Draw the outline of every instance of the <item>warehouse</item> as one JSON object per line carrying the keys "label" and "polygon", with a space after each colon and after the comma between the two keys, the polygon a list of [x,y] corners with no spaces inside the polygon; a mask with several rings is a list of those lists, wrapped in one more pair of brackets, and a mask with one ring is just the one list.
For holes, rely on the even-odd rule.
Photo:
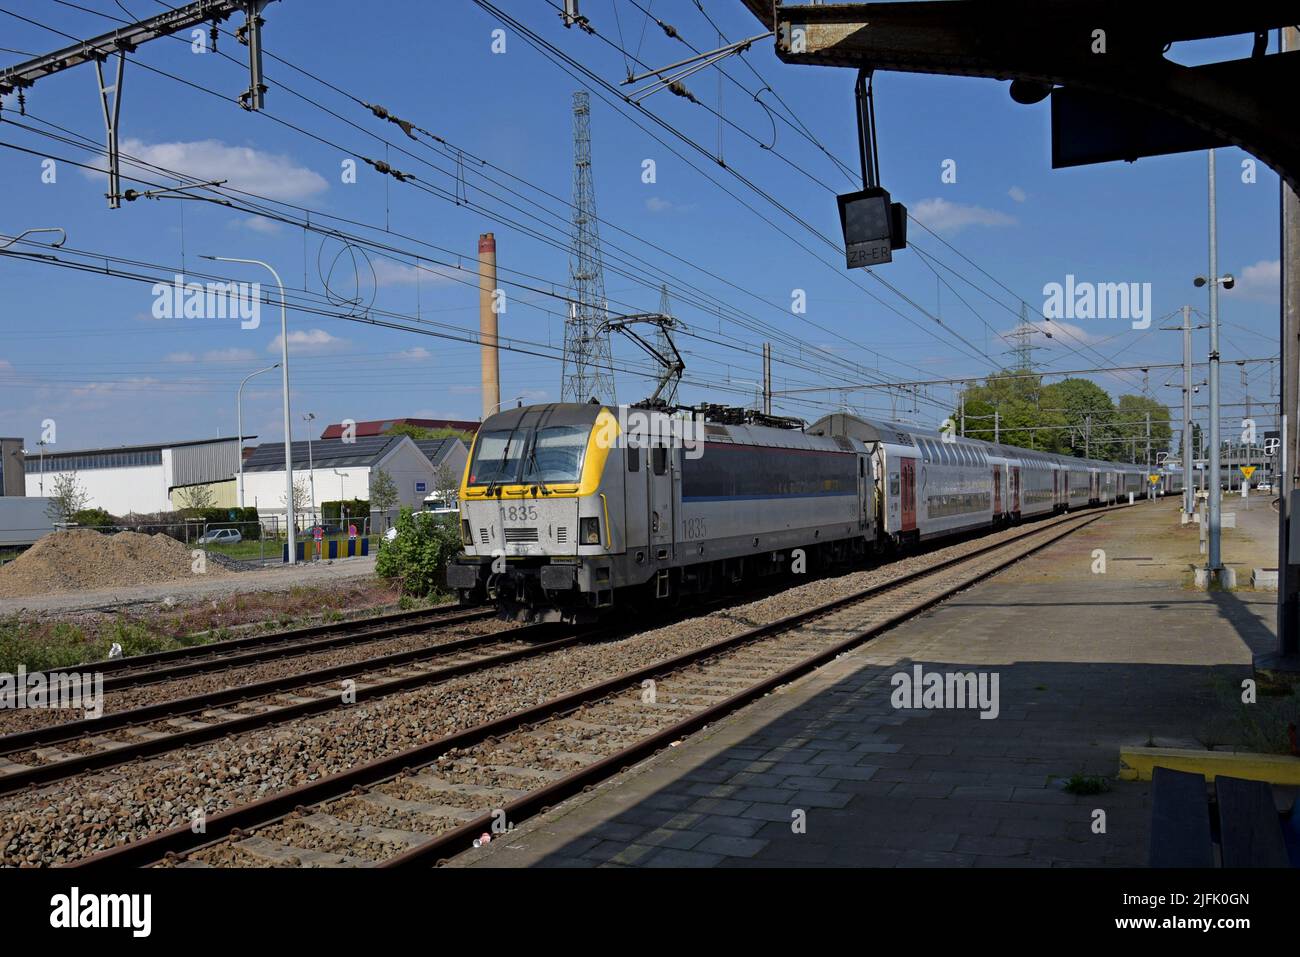
{"label": "warehouse", "polygon": [[[291,443],[295,486],[304,492],[303,510],[309,500],[314,518],[320,515],[321,502],[371,498],[371,483],[375,473],[382,470],[392,478],[397,492],[397,507],[408,506],[418,509],[450,474],[458,485],[468,456],[467,448],[459,439],[414,440],[404,435],[381,435],[357,438],[349,443],[336,438]],[[244,464],[244,506],[255,507],[264,517],[284,513],[286,490],[284,445],[269,442],[254,449]]]}
{"label": "warehouse", "polygon": [[87,507],[103,509],[115,515],[172,511],[179,506],[173,500],[174,490],[195,486],[210,486],[218,504],[233,504],[234,481],[239,459],[239,441],[235,438],[218,438],[167,443],[69,451],[55,451],[52,445],[25,456],[27,496],[49,496],[57,476],[73,474],[88,496]]}

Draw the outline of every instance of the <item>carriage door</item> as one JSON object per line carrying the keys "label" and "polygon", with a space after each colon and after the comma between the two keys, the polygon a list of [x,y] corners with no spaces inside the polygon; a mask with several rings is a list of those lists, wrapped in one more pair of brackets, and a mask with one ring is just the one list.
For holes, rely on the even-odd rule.
{"label": "carriage door", "polygon": [[655,564],[666,564],[670,562],[675,522],[673,511],[673,478],[675,470],[673,466],[673,449],[656,445],[649,448],[647,475],[648,489],[648,511],[649,539],[652,559]]}
{"label": "carriage door", "polygon": [[1056,506],[1060,504],[1061,499],[1059,486],[1060,484],[1060,472],[1053,467],[1053,505]]}
{"label": "carriage door", "polygon": [[1020,510],[1020,468],[1015,466],[1010,466],[1010,512],[1013,514],[1019,514]]}
{"label": "carriage door", "polygon": [[901,496],[901,505],[902,513],[900,531],[911,531],[916,529],[915,465],[917,460],[909,458],[900,458],[900,466],[902,483]]}
{"label": "carriage door", "polygon": [[1002,514],[1002,498],[1001,494],[1002,486],[1001,466],[993,466],[993,514],[995,518]]}

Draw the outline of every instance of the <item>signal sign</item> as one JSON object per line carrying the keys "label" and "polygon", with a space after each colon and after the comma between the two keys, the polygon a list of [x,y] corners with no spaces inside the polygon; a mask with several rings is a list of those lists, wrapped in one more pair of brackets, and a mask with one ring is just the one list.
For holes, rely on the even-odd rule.
{"label": "signal sign", "polygon": [[1161,476],[1158,474],[1149,474],[1149,481],[1152,485],[1157,484],[1161,480]]}
{"label": "signal sign", "polygon": [[1257,467],[1253,466],[1241,466],[1240,470],[1245,479],[1249,480],[1251,478]]}

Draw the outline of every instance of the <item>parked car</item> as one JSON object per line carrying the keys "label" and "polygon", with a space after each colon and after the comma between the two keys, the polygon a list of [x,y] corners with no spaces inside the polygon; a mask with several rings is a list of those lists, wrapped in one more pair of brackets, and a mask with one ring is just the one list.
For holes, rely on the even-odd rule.
{"label": "parked car", "polygon": [[198,539],[198,544],[235,544],[242,541],[242,534],[236,529],[226,528],[224,529],[214,529],[209,531]]}

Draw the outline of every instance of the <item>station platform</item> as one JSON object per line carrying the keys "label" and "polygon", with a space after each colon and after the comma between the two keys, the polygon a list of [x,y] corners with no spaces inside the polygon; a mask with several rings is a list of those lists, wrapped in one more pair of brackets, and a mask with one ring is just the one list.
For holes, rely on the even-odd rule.
{"label": "station platform", "polygon": [[[1242,587],[1232,592],[1193,589],[1193,568],[1201,562],[1196,525],[1181,526],[1176,496],[1111,511],[1092,524],[630,770],[452,861],[452,866],[678,866],[1143,866],[1147,863],[1150,783],[1116,779],[1121,746],[1211,747],[1237,743],[1224,705],[1251,673],[1252,654],[1273,648],[1274,592],[1250,590],[1251,568],[1276,566],[1276,514],[1263,494],[1243,504],[1225,499],[1224,510],[1236,512],[1236,527],[1223,530],[1223,561],[1237,566]],[[924,672],[982,672],[998,676],[998,716],[983,720],[977,710],[894,708],[891,678],[920,664]],[[1094,573],[1098,549],[1105,551],[1106,571]]]}

